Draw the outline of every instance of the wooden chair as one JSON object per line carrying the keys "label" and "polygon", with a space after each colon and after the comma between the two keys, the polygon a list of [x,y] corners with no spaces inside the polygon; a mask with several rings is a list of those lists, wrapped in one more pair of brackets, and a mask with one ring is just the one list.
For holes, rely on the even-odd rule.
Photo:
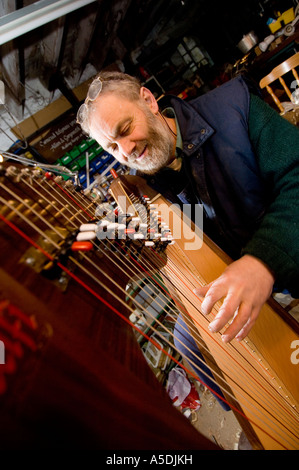
{"label": "wooden chair", "polygon": [[294,102],[292,94],[283,77],[286,74],[291,70],[299,88],[299,77],[296,68],[299,64],[299,52],[298,52],[292,56],[273,69],[268,75],[261,79],[259,85],[262,89],[265,88],[271,96],[279,109],[280,113],[283,114],[285,113],[285,109],[282,104],[277,95],[269,85],[274,82],[278,79],[285,91],[291,103]]}

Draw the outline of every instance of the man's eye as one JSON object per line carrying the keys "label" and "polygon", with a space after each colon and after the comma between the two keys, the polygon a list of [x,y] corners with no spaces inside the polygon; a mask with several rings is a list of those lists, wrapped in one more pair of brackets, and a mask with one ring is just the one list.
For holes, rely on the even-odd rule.
{"label": "man's eye", "polygon": [[131,124],[126,125],[121,131],[121,134],[122,136],[127,134],[129,133],[131,128]]}

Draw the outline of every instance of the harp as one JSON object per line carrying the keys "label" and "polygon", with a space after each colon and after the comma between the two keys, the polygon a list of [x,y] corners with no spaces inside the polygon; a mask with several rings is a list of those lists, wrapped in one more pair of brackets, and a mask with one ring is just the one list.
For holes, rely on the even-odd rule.
{"label": "harp", "polygon": [[112,449],[217,449],[215,445],[199,434],[173,406],[149,369],[139,349],[129,317],[130,308],[125,299],[128,279],[146,275],[152,280],[158,271],[164,280],[167,292],[183,316],[199,347],[254,448],[298,449],[298,382],[295,365],[291,360],[292,346],[298,339],[298,329],[283,318],[277,305],[267,305],[250,338],[238,345],[223,345],[217,335],[211,338],[207,329],[208,320],[200,315],[200,307],[192,292],[196,283],[209,282],[229,261],[205,236],[199,250],[186,250],[184,244],[193,236],[202,236],[178,213],[170,211],[168,202],[145,186],[142,179],[126,177],[117,180],[110,186],[114,197],[124,196],[123,214],[127,211],[128,204],[136,210],[138,204],[144,205],[144,194],[153,203],[164,209],[162,216],[169,218],[170,231],[183,224],[185,238],[177,238],[174,244],[162,244],[159,237],[153,247],[136,238],[122,240],[97,237],[83,243],[77,240],[79,227],[94,220],[98,207],[97,201],[68,184],[40,170],[5,165],[2,170],[0,190],[1,204],[0,220],[1,252],[1,335],[7,359],[0,370],[0,403],[4,426],[0,442],[3,448],[53,446]]}

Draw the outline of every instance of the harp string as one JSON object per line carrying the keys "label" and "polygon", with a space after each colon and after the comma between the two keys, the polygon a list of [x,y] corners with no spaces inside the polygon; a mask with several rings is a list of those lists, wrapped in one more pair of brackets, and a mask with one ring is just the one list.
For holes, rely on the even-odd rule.
{"label": "harp string", "polygon": [[[14,211],[32,227],[36,229],[39,234],[44,236],[48,241],[53,243],[56,248],[60,248],[59,244],[57,244],[51,239],[42,231],[29,220],[30,219],[25,218],[21,212],[17,210]],[[41,220],[50,228],[56,232],[61,238],[63,238],[60,232],[55,230],[54,226],[44,218],[40,216]],[[2,199],[3,204],[5,204],[12,210],[14,209],[13,206]],[[107,276],[109,280],[116,284],[116,287],[119,287],[111,277]],[[32,209],[29,204],[25,203],[25,205],[30,211]],[[34,214],[39,216],[39,213],[33,209]],[[8,191],[10,195],[14,195],[14,194],[10,189]],[[93,263],[94,267],[95,267],[99,270],[99,266]],[[88,262],[92,262],[89,258],[85,257]],[[38,196],[40,197],[43,195],[39,191]],[[15,195],[16,199],[20,200],[22,199]],[[102,253],[107,256],[106,252],[102,250]],[[57,210],[57,206],[53,206],[54,209]],[[7,190],[7,188],[2,185],[3,188]],[[71,221],[65,216],[67,221]],[[80,220],[80,222],[84,222],[84,220]],[[167,331],[168,333],[172,333],[168,330]],[[76,262],[73,258],[73,262]],[[142,308],[141,304],[139,307]],[[105,274],[104,272],[100,274]],[[124,270],[124,274],[126,274],[125,272]],[[204,371],[201,372],[205,373]],[[113,261],[115,260],[110,260]]]}
{"label": "harp string", "polygon": [[[177,268],[180,274],[179,278],[183,283],[185,285],[191,296],[195,295],[193,289],[198,287],[198,280],[197,278],[193,284],[188,273],[188,282],[192,282],[192,288],[188,286],[184,279],[184,275],[173,261],[176,256],[176,253],[169,258],[169,261],[167,267],[173,274]],[[267,374],[273,379],[274,378],[266,368],[261,361],[260,361],[252,355],[249,349],[246,349],[246,351],[251,358],[257,363],[258,367],[262,367]],[[220,305],[218,302],[214,307],[210,315],[210,316],[214,317],[219,310]],[[201,305],[201,300],[196,296],[196,301]],[[240,348],[244,347],[245,348],[244,344],[240,341],[239,346]],[[184,297],[190,299],[189,295],[184,295]],[[231,346],[234,347],[233,343],[231,343]],[[204,284],[200,283],[200,287]],[[208,324],[211,320],[207,320]],[[223,333],[219,332],[220,336]],[[158,256],[160,255],[157,253],[155,254]],[[170,278],[167,279],[171,282]],[[173,265],[176,268],[172,268]],[[192,272],[190,276],[193,276]],[[168,248],[171,250],[171,247]],[[211,338],[213,337],[215,336],[211,336]]]}
{"label": "harp string", "polygon": [[[51,224],[45,219],[41,217],[41,218],[45,224],[47,224],[51,229],[55,230],[54,226]],[[44,232],[41,231],[31,223],[32,222],[28,219],[27,221],[29,225],[30,225],[36,228],[40,235],[44,235]],[[67,221],[71,223],[76,227],[77,227],[73,222],[73,221],[63,214],[63,215]],[[13,207],[8,203],[7,204],[5,200],[2,200],[3,203],[7,205],[13,211]],[[15,211],[18,215],[24,218],[22,214],[18,211]],[[37,192],[39,197],[43,197],[42,193],[41,192]],[[50,238],[46,236],[47,240],[54,243]],[[52,204],[53,207],[55,211],[57,211],[57,207]],[[30,210],[32,209],[31,208],[27,203],[26,206]],[[82,219],[78,221],[82,223],[86,221]],[[57,231],[56,232],[57,234],[62,237],[61,233]],[[59,248],[59,245],[55,244],[55,248]],[[77,213],[76,216],[79,220],[79,213]],[[37,211],[33,210],[35,214],[38,215]],[[102,251],[106,256],[107,256],[106,252]],[[57,202],[61,203],[61,201],[57,200]],[[7,188],[3,186],[5,190]],[[9,190],[10,194],[12,194],[11,190],[10,192]],[[27,183],[26,179],[24,182]],[[70,209],[69,207],[69,211],[71,212]]]}
{"label": "harp string", "polygon": [[[56,264],[91,293],[104,303],[105,305],[109,307],[130,325],[147,339],[160,349],[173,360],[177,363],[181,365],[177,359],[176,359],[166,351],[157,343],[116,309],[95,292],[85,283],[81,281],[79,277],[75,275],[59,262]],[[0,219],[27,241],[29,243],[44,254],[51,262],[55,258],[51,255],[21,230],[1,214],[0,215]],[[71,261],[87,274],[110,294],[132,312],[135,311],[128,306],[126,302],[115,294],[115,292],[110,289],[89,271],[72,257],[70,257]],[[114,280],[114,279],[108,276],[108,279],[115,284],[115,286],[125,294],[128,295]],[[155,330],[148,322],[148,326],[159,334],[159,331]],[[191,370],[185,369],[191,374],[196,378],[197,378]],[[165,330],[169,333],[171,332],[164,326]],[[11,204],[7,206],[11,208]],[[19,211],[15,212],[19,215]],[[32,226],[31,221],[30,224]]]}
{"label": "harp string", "polygon": [[[193,290],[198,287],[198,283],[201,286],[206,284],[204,280],[200,282],[198,280],[194,275],[193,272],[189,271],[188,278],[188,282],[192,284],[192,288],[185,283],[187,288],[192,296],[194,294]],[[177,255],[174,252],[169,259],[167,268],[174,273],[177,268],[181,276],[180,277],[185,275],[178,266],[178,264],[173,263]],[[258,366],[263,368],[265,373],[272,379],[274,378],[270,373],[270,371],[263,365],[262,361],[260,361],[255,357],[252,354],[248,348],[246,350],[248,354],[258,365]],[[210,314],[211,317],[215,317],[220,308],[220,304],[218,301]],[[199,304],[201,304],[201,300],[196,296],[196,299]],[[240,342],[240,347],[245,347],[243,343],[244,342]],[[172,247],[169,247],[170,252],[171,251]],[[156,254],[158,257],[159,255],[157,252]],[[167,279],[171,282],[170,278]],[[247,342],[246,338],[244,341]],[[193,281],[190,279],[194,279]]]}
{"label": "harp string", "polygon": [[[73,221],[74,217],[79,220],[80,213],[75,205],[71,206],[68,203],[70,198],[65,197],[64,193],[58,192],[55,185],[49,183],[49,178],[43,177],[43,179],[38,171],[34,179],[35,185],[27,180],[27,174],[23,175],[19,175],[17,181],[13,181],[9,176],[5,175],[6,179],[15,186],[17,187],[20,180],[26,188],[22,188],[23,192],[27,195],[30,200],[33,191],[39,199],[37,199],[41,212],[45,211],[50,217],[54,217],[50,209],[51,207],[56,214],[59,208],[55,206],[55,202],[62,207],[58,215],[62,217],[77,229],[77,225]],[[47,201],[48,206],[44,207],[41,204],[40,199],[43,201]],[[65,213],[69,213],[69,218]]]}
{"label": "harp string", "polygon": [[[104,284],[98,280],[98,278],[93,275],[92,276],[93,280],[103,287],[105,287],[105,284]],[[107,288],[108,292],[113,295],[116,299],[120,299],[119,298],[115,293],[115,292]],[[77,263],[76,261],[76,264],[88,274],[90,272],[79,263]],[[286,426],[287,426],[287,423],[283,423],[284,419],[283,420],[284,414],[282,417],[281,415],[281,420],[280,424]],[[220,396],[209,387],[208,388],[219,397]],[[113,282],[115,285],[115,287],[119,288],[118,284]],[[126,306],[126,302],[122,300],[123,305]],[[170,357],[172,357],[167,352],[165,353]],[[152,328],[153,332],[158,330]],[[172,344],[168,341],[165,341],[170,345]],[[268,406],[270,406],[271,402],[270,403],[269,401]],[[162,349],[163,353],[164,352],[166,350]],[[168,331],[167,329],[165,326],[165,330]],[[88,261],[92,261],[89,258]],[[147,326],[150,326],[149,322]],[[246,400],[246,397],[243,398]],[[158,321],[158,323],[162,324]],[[254,400],[254,397],[250,397],[253,398]],[[261,404],[260,401],[259,404]],[[264,409],[266,409],[265,406]],[[246,409],[246,404],[245,407]]]}
{"label": "harp string", "polygon": [[[262,382],[266,378],[262,377],[263,376],[256,378],[252,377],[252,374],[243,367],[244,371],[251,377],[255,380],[261,388],[267,392],[266,396],[269,401],[268,402],[268,407],[274,406],[273,405],[273,400],[277,402],[280,407],[281,405],[282,404],[277,401],[275,396],[270,394],[271,392],[275,392],[276,394],[276,391],[270,383],[270,388],[272,388],[272,390],[266,390],[264,385]],[[282,418],[283,420],[285,415],[284,414],[285,412],[289,413],[289,410],[284,407],[282,408],[284,408],[282,412],[283,413]],[[246,382],[246,386],[244,383],[243,386],[243,391],[245,387],[248,389],[248,382]],[[259,403],[260,404],[264,401],[260,398]],[[269,384],[267,381],[265,384],[267,387]],[[239,383],[235,384],[239,387],[241,387]],[[261,379],[261,384],[258,381],[259,378]],[[253,366],[250,363],[245,365]],[[196,334],[198,334],[198,330],[195,330]],[[262,396],[264,400],[265,399],[264,395],[260,395]],[[220,347],[224,348],[223,347],[220,342]],[[255,399],[254,395],[251,398]],[[231,359],[235,360],[236,361],[232,356]],[[241,355],[242,359],[244,359],[243,355],[242,357]],[[256,394],[256,389],[254,389],[254,390]],[[236,373],[236,370],[233,372]],[[239,366],[242,364],[238,364]],[[254,372],[256,372],[254,368]],[[215,373],[215,371],[212,372]]]}
{"label": "harp string", "polygon": [[86,211],[85,210],[85,212],[86,212]]}
{"label": "harp string", "polygon": [[[270,400],[269,407],[270,410],[273,405],[273,401],[279,405],[282,409],[282,413],[287,413],[287,415],[293,416],[297,409],[293,406],[289,409],[289,402],[286,398],[281,387],[278,389],[274,387],[273,382],[275,378],[266,367],[263,363],[262,360],[253,355],[251,352],[252,345],[250,348],[247,347],[248,341],[246,338],[244,341],[237,343],[238,347],[237,347],[236,351],[242,358],[245,357],[247,362],[243,365],[246,367],[255,367],[251,363],[251,359],[255,362],[258,368],[262,368],[264,372],[270,380],[270,386],[272,387],[274,394],[269,395]],[[253,377],[257,384],[259,386],[268,393],[262,383],[260,384],[258,380],[260,380]],[[269,384],[268,379],[265,383],[265,386]],[[173,256],[169,258],[171,263],[173,258]],[[278,398],[282,399],[284,402],[278,401]],[[173,247],[169,247],[169,250],[173,250]],[[265,380],[264,375],[260,378]],[[243,350],[245,350],[245,355],[244,357]],[[232,342],[229,346],[233,346]],[[298,424],[294,425],[298,427]],[[196,282],[198,281],[196,278]],[[192,277],[192,270],[191,275]],[[189,274],[188,277],[189,280]]]}
{"label": "harp string", "polygon": [[[65,198],[66,203],[61,209],[59,213],[60,217],[61,216],[68,222],[76,228],[77,228],[77,223],[76,225],[73,221],[74,218],[78,218],[80,214],[78,210],[75,206],[71,206],[68,204],[69,200]],[[56,197],[55,191],[56,192],[57,192],[56,188],[52,186],[49,187],[52,188],[52,192],[46,187],[44,186],[49,186],[49,182],[46,180],[44,183],[43,188],[47,195],[48,194],[50,198]],[[29,188],[33,190],[42,197],[46,197],[35,187]],[[51,202],[51,198],[49,202],[54,210],[57,211],[57,207],[52,203]],[[61,206],[62,204],[61,200],[57,199],[56,200]],[[37,186],[40,187],[42,186],[38,180],[37,182]],[[69,212],[70,216],[68,218],[67,214]],[[28,184],[26,180],[24,184]],[[74,211],[75,208],[75,213]]]}
{"label": "harp string", "polygon": [[[120,260],[119,258],[117,262],[114,260],[103,250],[99,247],[97,247],[101,253],[107,257],[110,262],[118,266],[121,271],[125,274],[127,274],[128,264]],[[159,326],[173,338],[175,337],[173,332],[166,327],[156,316],[149,311],[149,315],[152,320],[159,324]],[[175,349],[174,344],[167,340],[160,331],[152,326],[152,323],[149,323],[146,319],[144,320],[149,328],[162,339]],[[142,310],[144,307],[132,296],[127,293],[126,294],[134,304]],[[174,309],[170,308],[168,310],[168,314],[171,319],[176,320],[177,318],[177,313]],[[158,304],[157,308],[152,309],[157,313],[159,313],[158,307],[159,307],[163,308],[166,304],[162,302],[162,298],[160,301],[156,299],[156,303]],[[197,380],[198,380],[209,389],[214,392],[205,382],[196,375]],[[93,264],[93,266],[99,269],[99,267],[93,263],[91,259],[87,258],[87,261]],[[195,356],[194,352],[187,346],[187,348],[190,354],[191,355]],[[224,382],[223,378],[214,370],[216,376]],[[200,370],[201,372],[208,377],[208,375],[201,367]],[[125,268],[123,268],[119,265],[119,261],[124,263]],[[190,360],[191,365],[196,366],[194,361]],[[116,284],[113,279],[109,278],[116,285],[119,289],[119,285]],[[216,386],[216,381],[212,378],[211,380]],[[184,343],[178,338],[176,339],[182,344]],[[131,269],[133,273],[136,274],[136,270]],[[205,365],[204,361],[200,359],[200,362]],[[152,293],[154,293],[156,289],[152,288]],[[143,317],[139,316],[140,320]],[[121,252],[118,253],[123,256]],[[168,301],[167,297],[164,298]],[[222,400],[225,401],[223,398],[222,396]],[[214,393],[218,396],[216,392]]]}
{"label": "harp string", "polygon": [[50,229],[59,236],[61,236],[61,234],[56,228],[56,227],[51,224],[33,207],[23,199],[16,194],[8,188],[6,187],[1,183],[0,182],[0,187],[1,187],[5,190],[17,200],[21,203],[36,216],[46,225],[48,225]]}
{"label": "harp string", "polygon": [[[82,208],[82,207],[70,193],[63,188],[60,184],[55,181],[55,183],[63,193],[65,193],[74,203],[75,204],[84,212],[85,212],[88,217],[91,217],[89,213],[85,208]],[[50,175],[47,176],[52,179],[52,176]]]}
{"label": "harp string", "polygon": [[[109,308],[128,324],[131,326],[141,334],[142,334],[150,341],[152,341],[152,338],[145,334],[136,325],[132,324],[130,320],[125,316],[117,309],[96,292],[76,275],[63,265],[62,263],[58,262],[58,266],[62,269],[71,277],[104,304]],[[27,241],[40,251],[52,261],[55,259],[35,242],[16,226],[0,214],[0,218],[8,225]],[[260,429],[265,433],[269,435],[268,432],[257,424],[241,413],[243,417],[252,422]],[[271,435],[272,439],[281,445],[286,449],[287,448]],[[173,359],[178,363],[178,362],[174,357]],[[236,409],[239,413],[241,412]],[[166,351],[164,352],[168,355]],[[156,344],[155,342],[152,344]],[[159,347],[158,343],[157,347]]]}
{"label": "harp string", "polygon": [[[51,228],[54,229],[53,225]],[[195,332],[197,332],[196,329]],[[66,193],[67,195],[67,192]],[[85,210],[85,212],[86,212],[86,211]]]}

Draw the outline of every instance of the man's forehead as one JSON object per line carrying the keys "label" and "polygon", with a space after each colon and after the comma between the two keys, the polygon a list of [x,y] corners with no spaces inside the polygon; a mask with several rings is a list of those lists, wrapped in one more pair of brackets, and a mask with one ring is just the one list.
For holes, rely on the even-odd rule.
{"label": "man's forehead", "polygon": [[98,97],[98,98],[95,103],[95,107],[100,113],[104,115],[111,112],[115,111],[119,112],[121,110],[126,110],[130,108],[133,104],[130,100],[125,97],[112,93],[108,93],[106,94]]}
{"label": "man's forehead", "polygon": [[104,140],[114,138],[118,135],[121,127],[130,119],[134,112],[134,103],[127,99],[126,98],[111,94],[106,94],[108,95],[101,96],[93,106],[93,110],[90,121],[91,129],[101,136]]}
{"label": "man's forehead", "polygon": [[121,97],[119,97],[112,95],[105,95],[98,99],[97,102],[92,105],[93,109],[91,115],[91,121],[95,120],[97,122],[102,121],[102,124],[108,123],[117,120],[121,116],[129,112],[130,110],[130,103],[126,100]]}

